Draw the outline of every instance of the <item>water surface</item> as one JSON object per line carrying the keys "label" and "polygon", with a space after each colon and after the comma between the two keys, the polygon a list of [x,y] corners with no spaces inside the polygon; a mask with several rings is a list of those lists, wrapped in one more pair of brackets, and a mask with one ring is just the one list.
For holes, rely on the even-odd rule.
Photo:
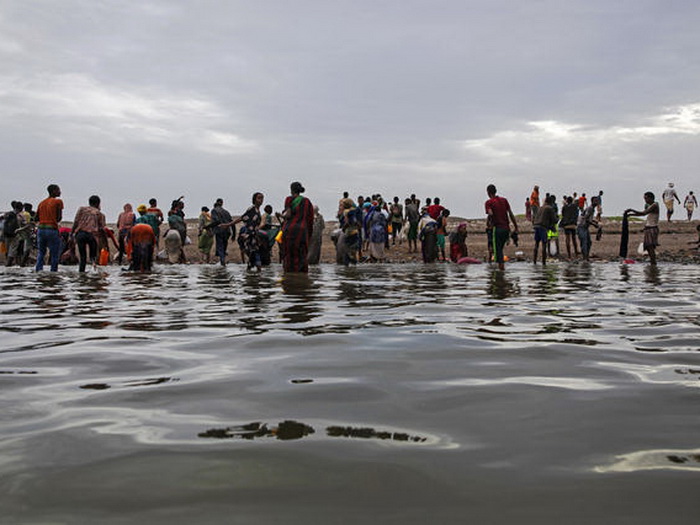
{"label": "water surface", "polygon": [[482,523],[697,523],[696,494],[700,484],[700,337],[698,267],[678,265],[556,264],[542,266],[514,263],[503,274],[486,265],[380,265],[349,268],[322,265],[307,276],[284,277],[279,266],[250,274],[241,266],[169,266],[149,275],[133,275],[110,267],[105,272],[81,275],[71,269],[38,275],[23,269],[0,269],[0,488],[3,498],[1,522],[14,523],[345,523],[424,523],[444,519]]}

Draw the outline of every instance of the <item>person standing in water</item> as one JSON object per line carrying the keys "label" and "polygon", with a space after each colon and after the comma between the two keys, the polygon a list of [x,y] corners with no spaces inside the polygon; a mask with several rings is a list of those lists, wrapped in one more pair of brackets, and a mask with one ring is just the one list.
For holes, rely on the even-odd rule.
{"label": "person standing in water", "polygon": [[[487,186],[487,194],[489,198],[485,204],[488,224],[492,227],[492,241],[495,258],[500,270],[505,270],[503,249],[510,236],[510,232],[509,219],[512,223],[514,228],[514,232],[518,233],[518,225],[515,217],[506,198],[498,196],[496,186],[491,184]],[[539,202],[539,187],[535,186],[537,193],[538,204]]]}
{"label": "person standing in water", "polygon": [[96,266],[98,249],[98,236],[102,235],[106,226],[106,222],[104,214],[100,210],[100,199],[98,195],[94,195],[89,198],[89,206],[85,206],[78,208],[74,219],[71,236],[75,238],[79,254],[79,272],[85,272],[87,261],[87,251],[89,248],[89,254],[90,262],[94,268]]}
{"label": "person standing in water", "polygon": [[640,216],[646,216],[644,231],[644,239],[643,244],[644,248],[649,254],[651,264],[656,266],[656,247],[659,245],[658,240],[659,230],[658,226],[660,211],[658,203],[655,200],[655,195],[649,191],[644,194],[645,205],[645,209],[641,211],[630,209],[625,210],[625,215]]}
{"label": "person standing in water", "polygon": [[50,256],[50,265],[52,273],[57,271],[62,247],[62,242],[59,233],[59,224],[62,220],[63,202],[58,198],[62,195],[59,185],[52,184],[47,187],[48,197],[39,203],[37,210],[38,223],[37,240],[37,260],[35,268],[37,272],[43,270],[46,249],[48,248]]}
{"label": "person standing in water", "polygon": [[283,263],[284,271],[288,273],[295,272],[308,273],[308,254],[309,240],[313,230],[314,213],[311,201],[302,195],[306,189],[298,182],[293,182],[290,186],[291,195],[285,198],[283,217],[284,221],[281,246],[283,254]]}

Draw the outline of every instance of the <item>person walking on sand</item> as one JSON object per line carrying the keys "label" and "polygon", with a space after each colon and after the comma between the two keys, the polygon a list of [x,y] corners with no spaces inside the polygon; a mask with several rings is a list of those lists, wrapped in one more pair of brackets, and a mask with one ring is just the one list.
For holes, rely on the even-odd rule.
{"label": "person walking on sand", "polygon": [[48,197],[39,203],[37,210],[38,229],[37,234],[37,260],[35,268],[37,272],[42,270],[44,265],[45,253],[48,247],[50,257],[50,265],[52,273],[57,271],[62,247],[62,242],[59,233],[59,224],[62,219],[63,203],[60,198],[61,192],[59,185],[52,184],[47,187]]}
{"label": "person walking on sand", "polygon": [[660,244],[658,243],[659,227],[658,229],[660,211],[658,203],[655,200],[655,195],[649,191],[644,194],[645,206],[644,210],[638,211],[630,208],[624,211],[625,215],[640,216],[646,215],[644,230],[644,239],[643,244],[644,248],[649,254],[651,264],[656,266],[656,247]]}
{"label": "person walking on sand", "polygon": [[[518,225],[515,217],[506,198],[498,196],[495,185],[489,184],[486,190],[489,198],[485,203],[485,209],[487,216],[487,222],[492,228],[492,242],[495,255],[495,259],[501,271],[505,270],[503,249],[510,235],[509,219],[512,223],[514,228],[514,232],[518,233]],[[537,193],[537,202],[539,205],[539,187],[535,186]]]}
{"label": "person walking on sand", "polygon": [[694,210],[698,205],[696,198],[692,190],[685,198],[684,202],[684,206],[687,212],[687,217],[688,221],[691,221]]}
{"label": "person walking on sand", "polygon": [[669,223],[674,212],[674,198],[680,205],[680,200],[674,187],[674,183],[669,182],[667,188],[663,191],[662,198],[667,210],[667,220]]}

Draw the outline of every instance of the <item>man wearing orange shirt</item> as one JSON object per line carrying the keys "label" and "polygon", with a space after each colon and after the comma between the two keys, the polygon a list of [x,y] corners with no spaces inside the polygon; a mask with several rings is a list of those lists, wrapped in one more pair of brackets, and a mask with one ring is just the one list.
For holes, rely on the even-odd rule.
{"label": "man wearing orange shirt", "polygon": [[131,229],[129,239],[129,243],[131,250],[132,261],[129,270],[143,272],[150,272],[152,267],[153,255],[156,239],[153,229],[150,225],[142,223],[134,225]]}
{"label": "man wearing orange shirt", "polygon": [[38,250],[35,270],[39,271],[43,270],[46,249],[48,248],[50,256],[51,272],[57,272],[62,245],[62,243],[59,233],[59,224],[62,219],[63,201],[60,199],[61,191],[58,185],[52,184],[47,187],[49,196],[40,203],[37,209],[38,224],[37,237],[37,244]]}

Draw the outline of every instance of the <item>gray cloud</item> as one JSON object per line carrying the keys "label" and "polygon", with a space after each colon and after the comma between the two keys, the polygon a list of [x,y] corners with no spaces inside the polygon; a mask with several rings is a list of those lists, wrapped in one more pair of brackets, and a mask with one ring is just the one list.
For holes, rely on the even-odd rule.
{"label": "gray cloud", "polygon": [[164,202],[185,192],[190,214],[222,194],[233,210],[244,209],[252,192],[260,189],[278,207],[292,180],[301,179],[326,214],[333,212],[339,192],[440,195],[457,215],[481,216],[486,183],[493,181],[517,208],[534,182],[555,193],[606,189],[606,207],[611,213],[638,202],[646,188],[658,191],[671,179],[682,192],[696,184],[699,68],[695,61],[700,4],[690,1],[590,2],[447,1],[227,2],[7,1],[0,5],[0,112],[5,198],[39,200],[48,181],[61,183],[69,209],[83,202],[91,192],[102,193],[106,211],[115,216],[124,201],[140,202],[155,194]]}

